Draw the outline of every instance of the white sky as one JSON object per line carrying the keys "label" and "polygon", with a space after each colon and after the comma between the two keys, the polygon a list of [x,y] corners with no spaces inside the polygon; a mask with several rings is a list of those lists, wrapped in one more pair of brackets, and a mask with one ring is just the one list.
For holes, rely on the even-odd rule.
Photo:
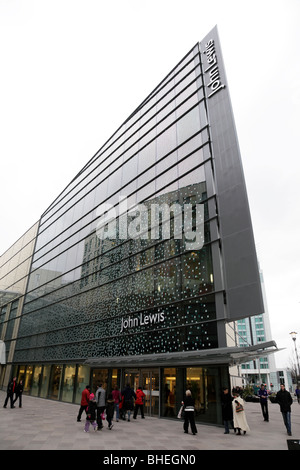
{"label": "white sky", "polygon": [[300,344],[300,305],[299,182],[300,156],[299,152],[300,68],[299,52],[300,38],[300,0],[225,0],[150,0],[116,0],[110,3],[99,0],[0,0],[0,103],[1,213],[0,254],[7,250],[39,217],[76,174],[131,113],[191,48],[217,24],[219,33],[239,140],[259,258],[264,275],[272,335],[278,346],[288,348],[275,356],[277,367],[288,366],[294,345],[288,333],[297,330]]}

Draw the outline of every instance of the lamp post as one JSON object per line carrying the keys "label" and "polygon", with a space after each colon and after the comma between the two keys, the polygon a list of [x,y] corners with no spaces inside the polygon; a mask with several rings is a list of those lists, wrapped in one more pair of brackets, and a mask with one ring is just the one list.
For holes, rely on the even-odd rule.
{"label": "lamp post", "polygon": [[299,361],[297,349],[296,342],[296,338],[297,332],[291,332],[290,334],[294,343],[296,358],[296,380],[298,384],[298,371],[300,376],[300,372]]}

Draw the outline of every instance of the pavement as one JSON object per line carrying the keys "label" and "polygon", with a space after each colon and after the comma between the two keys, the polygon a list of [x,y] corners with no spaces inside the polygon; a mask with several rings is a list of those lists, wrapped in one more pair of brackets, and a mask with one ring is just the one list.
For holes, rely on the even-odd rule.
{"label": "pavement", "polygon": [[80,450],[114,451],[123,450],[134,452],[154,450],[158,452],[174,451],[191,453],[202,450],[288,450],[288,440],[295,441],[297,446],[300,442],[300,405],[295,401],[292,406],[292,437],[288,437],[278,405],[269,403],[269,422],[264,422],[259,403],[245,403],[245,410],[250,432],[240,436],[234,434],[232,429],[229,434],[224,434],[224,428],[213,425],[197,424],[198,431],[197,435],[183,434],[183,421],[178,419],[174,420],[147,417],[142,420],[139,414],[136,420],[113,422],[114,426],[111,431],[107,427],[107,421],[101,431],[85,433],[84,428],[85,421],[83,413],[81,422],[76,421],[79,405],[59,402],[23,395],[23,406],[19,409],[17,401],[15,409],[11,409],[9,402],[6,409],[3,406],[6,395],[5,391],[0,391],[0,450]]}

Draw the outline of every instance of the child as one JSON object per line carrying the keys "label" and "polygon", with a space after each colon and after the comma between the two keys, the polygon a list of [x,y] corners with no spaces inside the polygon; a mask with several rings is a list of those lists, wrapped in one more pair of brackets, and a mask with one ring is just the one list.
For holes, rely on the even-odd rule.
{"label": "child", "polygon": [[113,416],[114,412],[114,405],[115,403],[111,392],[108,396],[108,398],[106,404],[106,418],[108,422],[108,428],[111,430],[113,426],[112,421]]}
{"label": "child", "polygon": [[97,405],[94,394],[92,393],[91,392],[89,399],[89,403],[87,409],[86,423],[85,425],[84,432],[89,432],[89,428],[91,423],[93,425],[94,431],[97,431],[96,412]]}

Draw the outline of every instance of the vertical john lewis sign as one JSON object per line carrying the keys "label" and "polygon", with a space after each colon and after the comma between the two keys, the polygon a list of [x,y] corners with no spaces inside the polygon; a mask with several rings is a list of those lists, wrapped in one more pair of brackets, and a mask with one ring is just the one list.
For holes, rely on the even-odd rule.
{"label": "vertical john lewis sign", "polygon": [[209,93],[208,98],[212,97],[216,93],[221,89],[226,87],[221,80],[218,63],[217,56],[215,48],[215,43],[213,39],[210,39],[206,44],[203,52],[206,56],[206,62],[204,72],[208,77],[208,81],[207,86],[209,89]]}

